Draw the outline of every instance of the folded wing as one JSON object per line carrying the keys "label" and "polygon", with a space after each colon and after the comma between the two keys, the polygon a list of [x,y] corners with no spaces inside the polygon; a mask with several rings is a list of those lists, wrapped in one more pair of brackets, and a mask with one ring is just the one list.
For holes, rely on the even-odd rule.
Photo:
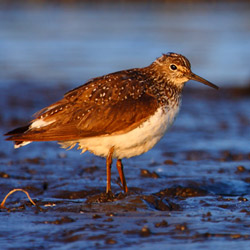
{"label": "folded wing", "polygon": [[31,141],[65,141],[97,136],[117,134],[123,133],[129,131],[138,126],[149,118],[157,109],[157,100],[144,90],[147,83],[147,76],[141,71],[133,70],[122,71],[118,72],[91,80],[85,84],[65,94],[64,98],[57,102],[43,109],[36,114],[36,118],[31,121],[29,125],[11,131],[6,134],[7,140],[11,140],[16,142]]}

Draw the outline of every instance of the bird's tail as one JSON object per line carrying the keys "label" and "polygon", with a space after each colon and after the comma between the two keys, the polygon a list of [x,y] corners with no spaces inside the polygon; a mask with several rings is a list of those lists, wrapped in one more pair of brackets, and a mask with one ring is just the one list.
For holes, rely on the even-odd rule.
{"label": "bird's tail", "polygon": [[19,127],[13,130],[6,133],[5,136],[9,136],[5,139],[8,141],[13,141],[14,143],[14,147],[17,148],[24,146],[32,142],[26,139],[26,141],[23,137],[23,135],[29,130],[30,124],[22,127]]}

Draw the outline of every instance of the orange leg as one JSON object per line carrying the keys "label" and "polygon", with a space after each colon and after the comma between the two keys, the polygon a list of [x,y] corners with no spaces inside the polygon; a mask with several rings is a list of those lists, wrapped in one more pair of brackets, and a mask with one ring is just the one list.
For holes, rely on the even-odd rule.
{"label": "orange leg", "polygon": [[123,170],[123,165],[120,158],[119,160],[118,158],[117,163],[116,165],[119,173],[120,178],[123,188],[124,192],[127,193],[128,191],[128,190],[127,186],[126,181]]}
{"label": "orange leg", "polygon": [[106,159],[106,164],[107,180],[106,193],[112,192],[111,191],[111,172],[112,160],[112,156],[114,151],[114,147],[112,147],[109,151],[108,155]]}

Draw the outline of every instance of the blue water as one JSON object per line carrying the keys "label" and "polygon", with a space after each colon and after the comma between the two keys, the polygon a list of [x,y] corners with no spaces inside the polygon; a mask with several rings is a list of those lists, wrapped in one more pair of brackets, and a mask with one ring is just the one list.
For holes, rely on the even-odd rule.
{"label": "blue water", "polygon": [[39,84],[52,84],[65,83],[73,87],[83,83],[90,78],[126,68],[141,67],[148,65],[157,57],[166,52],[171,51],[182,53],[190,59],[194,72],[221,86],[244,85],[249,84],[250,74],[249,62],[250,54],[250,3],[238,1],[234,3],[199,3],[193,4],[189,3],[113,4],[90,4],[56,5],[46,4],[3,8],[0,11],[0,84],[3,85],[15,82],[29,82]]}
{"label": "blue water", "polygon": [[[207,96],[201,91],[194,93],[185,89],[181,111],[174,125],[157,146],[146,154],[123,161],[128,185],[132,193],[125,198],[114,202],[86,203],[87,198],[105,191],[105,160],[88,153],[81,156],[77,150],[65,151],[54,142],[36,143],[14,151],[12,143],[0,139],[0,202],[12,188],[25,188],[43,210],[37,209],[30,205],[23,193],[19,192],[8,198],[6,205],[11,211],[0,210],[0,249],[17,249],[160,249],[249,249],[250,201],[250,117],[249,112],[250,100],[248,95],[229,96],[226,91],[216,91],[211,89]],[[191,61],[193,71],[220,86],[240,86],[249,84],[250,74],[249,62],[250,54],[250,4],[237,1],[233,3],[194,3],[115,4],[95,4],[55,5],[48,4],[11,6],[0,10],[0,128],[1,135],[28,121],[33,113],[59,99],[66,90],[83,83],[89,78],[126,68],[147,66],[163,52],[174,51],[186,55]],[[170,211],[162,211],[145,201],[146,196],[157,199],[155,193],[176,186],[187,188],[200,188],[207,191],[206,195],[184,198],[180,195],[174,198],[170,195],[162,198],[164,202],[172,201],[181,207]],[[116,194],[121,191],[117,181],[118,173],[113,165],[112,172],[112,189]],[[141,170],[158,173],[159,178],[142,177]],[[145,225],[152,231],[148,237],[141,236],[140,232]],[[155,224],[167,220],[168,226],[157,228]],[[187,223],[187,230],[178,230],[177,226]],[[62,222],[66,216],[73,220]],[[237,170],[243,166],[243,172]],[[96,214],[102,216],[95,219]]]}

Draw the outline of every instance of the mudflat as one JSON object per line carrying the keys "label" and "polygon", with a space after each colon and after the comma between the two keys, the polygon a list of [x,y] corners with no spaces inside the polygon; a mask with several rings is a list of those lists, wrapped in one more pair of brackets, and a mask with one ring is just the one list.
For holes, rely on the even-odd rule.
{"label": "mudflat", "polygon": [[[218,91],[209,90],[205,87],[196,89],[187,87],[184,91],[181,111],[175,123],[156,147],[143,155],[129,159],[124,159],[125,173],[129,190],[128,194],[124,194],[119,184],[117,169],[112,167],[112,194],[105,195],[106,175],[105,160],[88,153],[81,154],[75,149],[67,152],[54,142],[34,143],[15,151],[12,143],[4,141],[4,136],[0,142],[0,200],[13,188],[22,188],[28,192],[38,206],[34,207],[23,193],[17,192],[11,195],[6,202],[7,209],[0,209],[0,246],[4,248],[41,249],[66,248],[87,249],[124,248],[131,249],[135,247],[167,249],[180,249],[184,247],[191,249],[211,249],[225,247],[247,249],[250,239],[250,113],[250,88],[246,86],[241,88],[223,88]],[[43,86],[20,83],[0,87],[0,106],[1,134],[27,122],[36,111],[61,98],[62,94],[68,90],[68,86]]]}

